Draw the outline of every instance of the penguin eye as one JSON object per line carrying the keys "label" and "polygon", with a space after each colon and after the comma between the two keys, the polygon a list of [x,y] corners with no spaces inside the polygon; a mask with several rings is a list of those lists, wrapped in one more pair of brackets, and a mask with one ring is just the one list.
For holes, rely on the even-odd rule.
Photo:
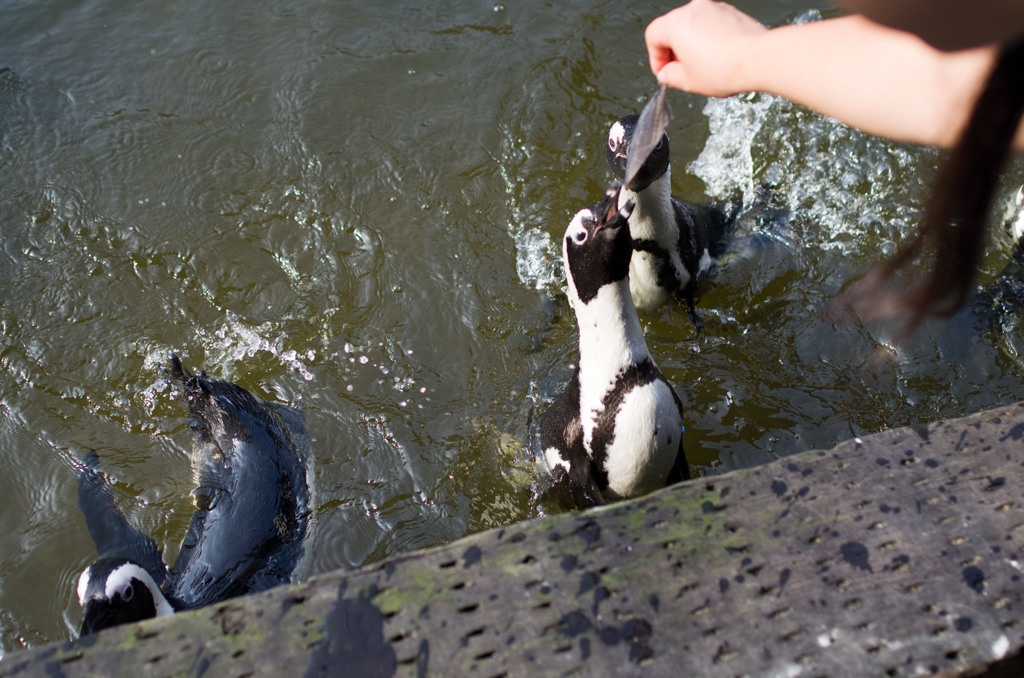
{"label": "penguin eye", "polygon": [[615,151],[617,146],[617,140],[613,137],[609,137],[608,140],[608,147],[610,150]]}
{"label": "penguin eye", "polygon": [[566,235],[567,240],[577,245],[581,245],[586,242],[589,236],[588,230],[582,223],[575,224],[575,225]]}
{"label": "penguin eye", "polygon": [[121,593],[121,598],[126,602],[131,601],[134,595],[134,591],[132,585],[128,583],[125,587]]}

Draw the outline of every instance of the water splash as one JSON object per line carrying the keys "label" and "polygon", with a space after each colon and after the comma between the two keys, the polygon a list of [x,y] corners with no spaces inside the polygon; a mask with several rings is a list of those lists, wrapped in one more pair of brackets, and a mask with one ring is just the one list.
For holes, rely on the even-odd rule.
{"label": "water splash", "polygon": [[310,381],[314,378],[308,366],[317,359],[316,349],[298,349],[286,348],[289,339],[284,331],[273,323],[266,322],[252,327],[229,310],[218,328],[211,333],[201,328],[197,330],[199,342],[206,347],[207,355],[206,364],[222,366],[225,372],[223,378],[230,379],[235,372],[234,365],[243,363],[261,353],[268,354],[286,367],[299,373],[305,381]]}
{"label": "water splash", "polygon": [[725,199],[739,191],[743,196],[745,205],[753,202],[755,195],[755,175],[752,148],[754,139],[763,128],[771,106],[775,103],[776,98],[768,95],[750,95],[723,99],[709,99],[704,109],[709,123],[709,137],[701,154],[690,165],[688,169],[704,181],[707,193],[714,197]]}
{"label": "water splash", "polygon": [[548,233],[533,229],[522,229],[513,235],[517,253],[516,267],[520,280],[525,284],[538,289],[547,289],[556,287],[562,284],[562,263],[556,247]]}
{"label": "water splash", "polygon": [[535,205],[531,207],[527,196],[528,189],[520,175],[535,161],[529,147],[520,139],[512,136],[513,131],[509,130],[506,136],[499,170],[505,186],[506,202],[509,213],[507,229],[514,242],[516,254],[516,268],[519,279],[525,285],[540,290],[556,287],[562,283],[562,270],[560,253],[549,234],[543,230],[543,215],[539,213]]}
{"label": "water splash", "polygon": [[872,136],[773,96],[757,94],[709,100],[703,110],[709,121],[710,135],[702,152],[688,169],[704,181],[709,195],[724,199],[740,191],[747,207],[758,199],[760,187],[768,186],[794,217],[812,230],[804,235],[805,244],[856,252],[882,247],[908,232],[918,220],[927,194],[928,176],[920,170],[938,157],[935,151],[896,143]]}

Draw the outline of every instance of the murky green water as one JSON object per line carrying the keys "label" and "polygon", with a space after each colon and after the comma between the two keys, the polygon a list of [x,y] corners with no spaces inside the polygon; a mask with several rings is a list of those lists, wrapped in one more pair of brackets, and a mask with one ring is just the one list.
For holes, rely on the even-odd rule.
{"label": "murky green water", "polygon": [[[0,653],[71,637],[79,619],[73,581],[95,553],[78,510],[71,459],[97,448],[130,520],[153,535],[171,560],[191,515],[188,426],[182,408],[166,395],[158,365],[171,348],[196,367],[305,411],[314,446],[317,520],[309,572],[350,567],[537,515],[530,487],[536,418],[567,378],[574,351],[574,323],[560,288],[556,243],[572,213],[595,199],[607,182],[603,142],[608,124],[653,92],[641,37],[644,24],[671,4],[565,1],[398,3],[312,0],[166,3],[89,0],[82,2],[5,2],[0,27],[0,453]],[[874,140],[772,98],[750,97],[718,102],[672,93],[675,193],[696,199],[745,193],[767,180],[790,209],[782,243],[734,258],[700,300],[707,330],[696,338],[683,308],[671,307],[644,317],[652,352],[687,404],[687,451],[698,474],[713,475],[883,428],[954,416],[1022,398],[1024,331],[1013,317],[999,333],[966,316],[951,329],[931,326],[906,350],[888,350],[881,328],[825,323],[820,312],[843,284],[867,270],[917,219],[938,159],[935,152]],[[820,2],[757,0],[741,5],[768,24],[789,23]],[[990,242],[984,275],[991,280],[1009,257],[1010,241],[1000,232]],[[1011,168],[1001,199],[1024,180],[1020,161]],[[753,214],[743,221],[741,237],[759,226]]]}

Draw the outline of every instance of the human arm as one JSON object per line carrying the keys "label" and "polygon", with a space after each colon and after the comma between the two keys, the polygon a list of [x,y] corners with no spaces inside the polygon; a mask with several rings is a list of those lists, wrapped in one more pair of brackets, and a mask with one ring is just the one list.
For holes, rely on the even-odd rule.
{"label": "human arm", "polygon": [[[873,134],[915,143],[950,146],[957,140],[994,60],[997,49],[989,46],[954,52],[939,51],[912,34],[883,26],[858,15],[769,29],[730,5],[709,0],[695,0],[653,21],[647,28],[646,38],[651,67],[660,81],[693,93],[720,97],[748,91],[768,91]],[[1024,128],[1017,133],[1015,148],[1024,151]]]}

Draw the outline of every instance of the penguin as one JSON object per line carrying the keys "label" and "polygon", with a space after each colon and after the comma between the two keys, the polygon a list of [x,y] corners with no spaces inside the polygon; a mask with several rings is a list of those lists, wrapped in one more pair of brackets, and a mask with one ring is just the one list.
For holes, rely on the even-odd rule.
{"label": "penguin", "polygon": [[263,403],[236,384],[190,373],[172,353],[167,373],[179,386],[191,418],[192,442],[191,463],[196,486],[192,493],[196,507],[172,569],[168,570],[153,539],[128,524],[98,471],[98,456],[91,452],[78,470],[80,507],[101,558],[85,569],[79,578],[78,593],[83,610],[82,635],[115,625],[206,606],[236,596],[261,591],[289,581],[304,552],[304,541],[309,525],[308,449],[296,411]]}
{"label": "penguin", "polygon": [[599,203],[579,211],[570,222],[563,240],[563,260],[569,296],[579,327],[579,362],[565,391],[556,398],[540,418],[540,440],[545,462],[553,478],[553,492],[566,509],[579,510],[616,500],[639,496],[691,476],[683,448],[683,409],[680,400],[650,356],[630,291],[630,264],[633,248],[628,222],[633,206],[632,198],[621,204],[619,185],[613,184]]}
{"label": "penguin", "polygon": [[[622,187],[619,196],[619,208],[631,201],[636,203],[629,220],[634,250],[630,267],[630,287],[636,307],[641,310],[650,310],[662,304],[671,296],[679,294],[685,299],[691,321],[699,328],[701,324],[695,310],[695,293],[710,271],[714,263],[726,250],[730,230],[739,212],[740,203],[737,199],[721,205],[692,203],[672,196],[670,182],[670,153],[668,136],[664,135],[629,186]],[[607,159],[615,181],[623,182],[630,143],[639,115],[624,116],[610,127],[607,142]]]}
{"label": "penguin", "polygon": [[80,634],[85,635],[109,627],[170,614],[174,611],[162,588],[167,580],[167,569],[154,540],[132,526],[118,508],[106,483],[98,471],[99,457],[95,451],[90,451],[78,467],[78,505],[86,519],[86,524],[101,557],[82,572],[78,580],[77,595],[84,614]]}
{"label": "penguin", "polygon": [[170,615],[175,611],[150,573],[138,564],[127,558],[113,557],[101,559],[91,564],[80,576],[77,590],[79,602],[83,609],[83,621],[79,635],[85,635],[110,627],[156,617]]}

